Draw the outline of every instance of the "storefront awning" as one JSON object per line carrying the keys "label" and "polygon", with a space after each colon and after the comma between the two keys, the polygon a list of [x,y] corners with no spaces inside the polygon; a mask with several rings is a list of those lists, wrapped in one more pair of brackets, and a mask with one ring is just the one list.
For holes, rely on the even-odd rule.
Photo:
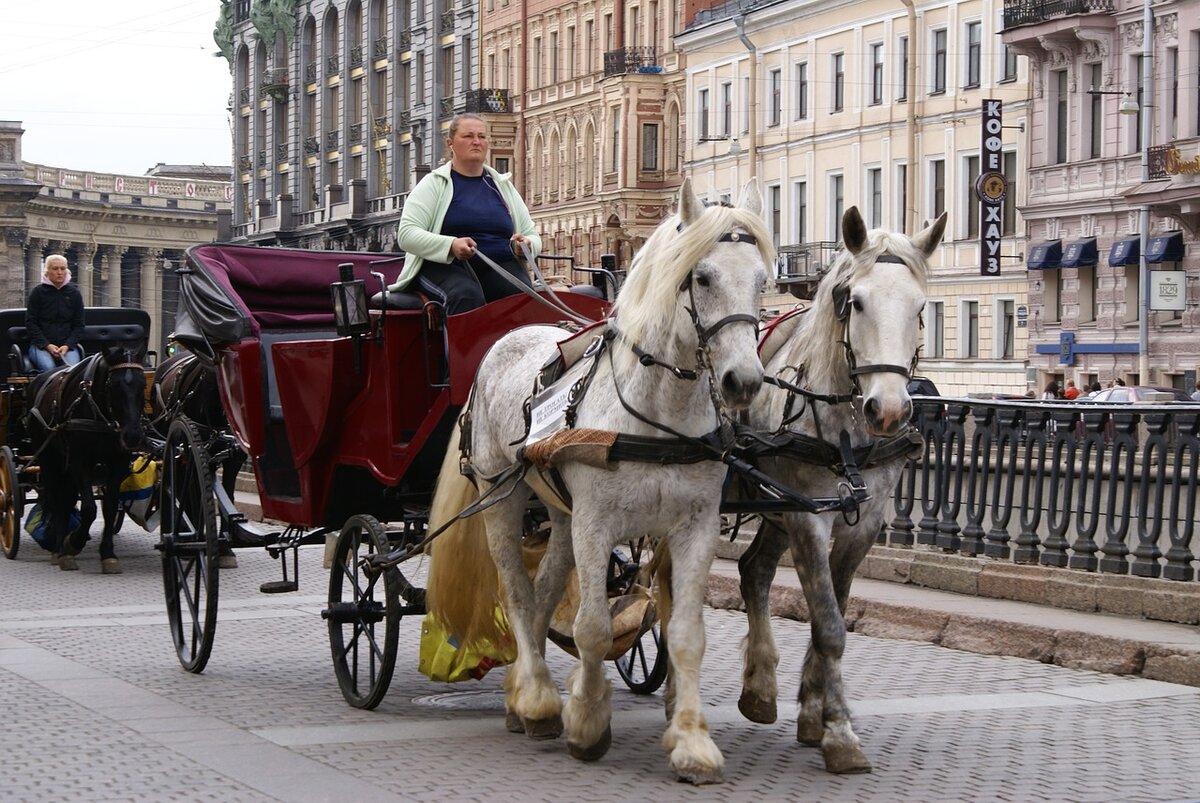
{"label": "storefront awning", "polygon": [[1177,230],[1166,235],[1156,236],[1150,239],[1148,243],[1146,259],[1148,263],[1178,262],[1183,259],[1184,251],[1183,233]]}
{"label": "storefront awning", "polygon": [[1031,247],[1027,261],[1027,268],[1031,270],[1038,269],[1059,269],[1062,258],[1062,240],[1054,240],[1036,244]]}
{"label": "storefront awning", "polygon": [[1061,267],[1068,268],[1074,268],[1094,266],[1098,263],[1098,251],[1096,238],[1087,238],[1070,243],[1062,256]]}
{"label": "storefront awning", "polygon": [[1137,264],[1140,257],[1140,235],[1114,241],[1110,249],[1108,260],[1111,267]]}

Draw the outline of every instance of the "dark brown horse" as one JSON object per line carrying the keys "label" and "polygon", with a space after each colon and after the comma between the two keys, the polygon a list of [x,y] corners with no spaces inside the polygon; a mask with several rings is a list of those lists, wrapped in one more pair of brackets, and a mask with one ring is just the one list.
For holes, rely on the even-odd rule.
{"label": "dark brown horse", "polygon": [[[64,570],[78,569],[75,557],[87,542],[89,530],[98,513],[93,487],[101,486],[104,529],[100,547],[103,573],[121,572],[113,547],[113,537],[118,525],[120,483],[129,475],[132,454],[144,444],[143,415],[145,379],[141,360],[129,349],[109,348],[101,354],[94,354],[74,366],[64,367],[40,375],[29,384],[26,425],[40,470],[38,491],[57,564]],[[80,502],[80,525],[69,532],[69,517],[76,500]]]}

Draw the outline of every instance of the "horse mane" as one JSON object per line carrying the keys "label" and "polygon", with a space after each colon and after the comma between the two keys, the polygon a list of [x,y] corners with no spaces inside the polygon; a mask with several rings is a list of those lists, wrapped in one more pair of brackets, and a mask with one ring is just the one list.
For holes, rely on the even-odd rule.
{"label": "horse mane", "polygon": [[832,387],[835,377],[847,377],[847,365],[844,351],[836,338],[841,331],[841,323],[837,320],[833,299],[833,289],[840,284],[853,283],[862,273],[873,268],[878,257],[886,253],[899,257],[922,288],[927,284],[927,256],[905,235],[877,229],[868,232],[867,244],[857,256],[844,247],[839,251],[829,270],[818,285],[812,305],[790,341],[787,353],[787,365],[804,366],[806,385],[817,390]]}
{"label": "horse mane", "polygon": [[[766,264],[772,264],[775,256],[770,233],[758,215],[740,207],[710,206],[698,218],[680,230],[681,217],[676,214],[663,221],[653,232],[636,254],[611,315],[619,320],[619,329],[629,341],[649,350],[664,342],[676,328],[679,316],[686,314],[677,300],[679,289],[687,275],[716,244],[721,236],[738,228],[756,238],[761,256]],[[616,355],[616,370],[622,374],[636,363],[635,357],[630,351],[622,349]]]}

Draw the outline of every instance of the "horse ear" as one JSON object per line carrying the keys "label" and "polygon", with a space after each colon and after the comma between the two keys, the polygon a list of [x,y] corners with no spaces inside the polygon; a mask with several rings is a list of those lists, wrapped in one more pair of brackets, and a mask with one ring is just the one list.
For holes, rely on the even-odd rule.
{"label": "horse ear", "polygon": [[938,219],[916,234],[912,239],[913,245],[924,253],[926,257],[931,256],[943,238],[947,220],[947,213],[943,212]]}
{"label": "horse ear", "polygon": [[678,205],[680,217],[683,224],[687,225],[697,219],[703,211],[704,207],[693,191],[690,177],[686,177],[681,185]]}
{"label": "horse ear", "polygon": [[737,206],[751,212],[757,216],[762,216],[763,201],[758,179],[757,177],[753,177],[747,183],[744,188],[738,201]]}
{"label": "horse ear", "polygon": [[867,229],[859,211],[856,206],[852,206],[843,214],[842,226],[843,241],[850,253],[857,255],[865,247],[867,239]]}

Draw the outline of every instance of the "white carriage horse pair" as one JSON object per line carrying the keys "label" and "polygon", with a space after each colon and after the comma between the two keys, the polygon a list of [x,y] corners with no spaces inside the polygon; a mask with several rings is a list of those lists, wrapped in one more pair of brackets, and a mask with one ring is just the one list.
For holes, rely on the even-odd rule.
{"label": "white carriage horse pair", "polygon": [[[508,728],[549,739],[566,729],[569,753],[582,760],[598,760],[611,745],[611,688],[602,663],[613,641],[605,581],[612,547],[649,535],[671,555],[670,615],[665,624],[671,669],[665,749],[676,777],[698,784],[722,781],[724,758],[709,734],[700,699],[700,664],[704,653],[703,596],[720,531],[719,505],[726,468],[717,458],[674,463],[569,461],[556,466],[561,482],[550,483],[538,469],[512,471],[528,432],[523,407],[541,369],[568,333],[554,326],[531,326],[512,331],[491,348],[479,367],[460,447],[457,428],[446,454],[430,516],[431,531],[483,496],[488,504],[481,514],[461,519],[434,540],[428,580],[428,608],[466,644],[506,637],[497,628],[495,605],[501,599],[518,653],[504,680]],[[756,181],[747,186],[737,207],[704,207],[684,181],[677,214],[659,226],[638,252],[611,316],[606,346],[568,371],[562,382],[573,384],[590,373],[586,393],[572,404],[573,427],[674,444],[711,443],[728,430],[726,412],[749,409],[752,427],[783,430],[781,408],[790,390],[763,387],[764,371],[757,350],[759,301],[773,256]],[[822,284],[812,310],[767,366],[819,394],[839,394],[854,402],[822,404],[821,428],[849,431],[857,444],[902,428],[911,410],[904,376],[873,366],[908,365],[916,351],[917,321],[924,302],[925,260],[940,239],[945,217],[913,239],[866,230],[854,208],[844,217],[845,250]],[[791,545],[813,610],[830,619],[813,628],[820,659],[806,660],[799,738],[824,737],[829,769],[866,770],[841,697],[840,665],[845,629],[841,618],[853,569],[877,533],[892,478],[868,482],[874,495],[855,528],[836,517],[789,515],[762,530],[746,581],[752,617],[742,707],[751,719],[773,720],[776,654],[766,617],[765,592],[782,549]],[[573,565],[581,590],[573,633],[581,660],[569,679],[565,708],[544,660],[546,631]],[[550,509],[551,538],[535,576],[530,580],[522,556],[523,519],[531,492]],[[770,468],[781,480],[831,483],[832,474],[813,480],[809,469],[779,458]],[[833,552],[837,581],[831,585],[825,547],[834,529],[839,541]],[[833,285],[853,313],[839,321],[831,310]],[[810,415],[792,416],[791,427],[809,427]],[[858,360],[859,372],[851,376],[846,357]],[[571,500],[568,511],[558,488],[565,487]],[[837,757],[852,745],[850,761]]]}

